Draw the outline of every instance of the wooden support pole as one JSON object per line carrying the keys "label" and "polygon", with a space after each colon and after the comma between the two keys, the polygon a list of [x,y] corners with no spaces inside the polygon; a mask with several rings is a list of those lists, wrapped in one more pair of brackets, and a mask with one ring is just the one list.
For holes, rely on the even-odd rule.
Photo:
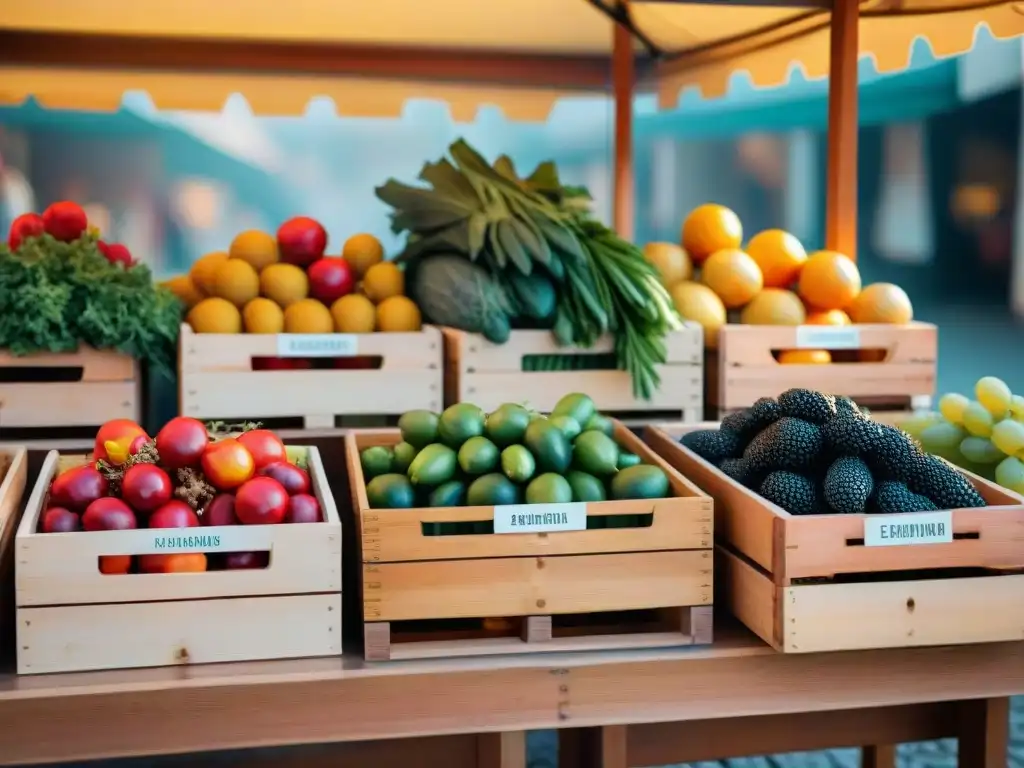
{"label": "wooden support pole", "polygon": [[635,188],[633,158],[633,112],[632,107],[635,76],[634,65],[633,40],[630,31],[619,23],[614,25],[612,73],[614,101],[614,142],[613,227],[620,236],[631,241],[634,236],[634,192]]}
{"label": "wooden support pole", "polygon": [[863,747],[861,768],[896,768],[896,745],[872,745]]}
{"label": "wooden support pole", "polygon": [[826,187],[826,247],[856,259],[857,243],[857,202],[858,118],[857,79],[859,0],[834,0],[830,32],[830,72],[829,77],[827,178]]}
{"label": "wooden support pole", "polygon": [[1001,697],[964,702],[959,724],[959,732],[958,767],[963,768],[1002,768],[1007,765],[1007,754],[1009,735],[1009,697]]}

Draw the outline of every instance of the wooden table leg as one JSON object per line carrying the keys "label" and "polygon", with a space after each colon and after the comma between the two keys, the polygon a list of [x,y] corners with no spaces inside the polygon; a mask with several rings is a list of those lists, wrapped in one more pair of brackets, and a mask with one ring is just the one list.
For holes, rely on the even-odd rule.
{"label": "wooden table leg", "polygon": [[527,763],[526,748],[526,731],[511,731],[506,732],[479,734],[477,738],[477,768],[526,768]]}
{"label": "wooden table leg", "polygon": [[870,745],[862,748],[862,768],[896,768],[896,745]]}
{"label": "wooden table leg", "polygon": [[1005,768],[1007,761],[1009,726],[1009,709],[1010,701],[1008,697],[963,702],[961,715],[958,726],[958,765],[962,768]]}
{"label": "wooden table leg", "polygon": [[627,726],[605,726],[592,728],[566,729],[559,731],[559,768],[628,768],[627,757]]}

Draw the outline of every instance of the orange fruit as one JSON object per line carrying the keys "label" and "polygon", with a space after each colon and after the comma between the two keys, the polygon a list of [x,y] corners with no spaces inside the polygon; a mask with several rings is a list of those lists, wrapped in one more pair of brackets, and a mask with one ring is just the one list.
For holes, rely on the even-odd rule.
{"label": "orange fruit", "polygon": [[740,319],[741,324],[756,325],[785,325],[792,326],[802,324],[805,320],[805,308],[799,297],[791,291],[777,288],[765,288],[754,297],[741,312]]}
{"label": "orange fruit", "polygon": [[196,333],[240,333],[242,329],[242,317],[237,307],[227,300],[215,297],[211,297],[200,302],[189,311],[186,320]]}
{"label": "orange fruit", "polygon": [[804,324],[813,325],[846,326],[852,323],[847,313],[841,310],[835,309],[834,310],[818,311],[808,313]]}
{"label": "orange fruit", "polygon": [[294,303],[287,307],[284,311],[284,329],[286,333],[299,333],[328,334],[334,332],[334,322],[329,309],[322,303],[314,299],[307,298]]}
{"label": "orange fruit", "polygon": [[242,312],[244,328],[247,333],[268,334],[282,333],[284,326],[284,313],[280,306],[271,300],[263,297],[256,297],[246,304]]}
{"label": "orange fruit", "polygon": [[265,268],[259,277],[261,294],[277,303],[281,308],[286,308],[292,304],[307,298],[309,290],[309,281],[306,272],[296,265],[284,263],[276,263]]}
{"label": "orange fruit", "polygon": [[107,556],[100,556],[98,559],[99,570],[102,574],[109,575],[116,575],[127,574],[131,568],[132,558],[130,555],[109,555]]}
{"label": "orange fruit", "polygon": [[163,286],[172,292],[184,305],[186,310],[190,309],[196,304],[204,298],[204,294],[193,283],[191,278],[187,274],[173,277],[163,283]]}
{"label": "orange fruit", "polygon": [[798,289],[799,295],[810,308],[817,310],[847,309],[861,291],[861,277],[855,264],[848,256],[832,251],[819,251],[808,257],[800,273]]}
{"label": "orange fruit", "polygon": [[779,364],[827,364],[832,362],[831,353],[827,350],[811,349],[801,349],[797,350],[785,350],[780,353],[778,360]]}
{"label": "orange fruit", "polygon": [[379,332],[412,332],[419,331],[422,326],[422,318],[418,306],[408,297],[397,295],[386,299],[379,304],[376,309],[376,327]]}
{"label": "orange fruit", "polygon": [[361,277],[374,265],[383,261],[384,255],[383,247],[379,240],[371,234],[361,233],[352,236],[345,242],[341,255]]}
{"label": "orange fruit", "polygon": [[230,258],[219,265],[216,270],[213,289],[213,295],[227,300],[240,308],[259,295],[260,281],[257,271],[247,262],[240,259]]}
{"label": "orange fruit", "polygon": [[229,255],[231,259],[240,259],[248,263],[258,272],[279,260],[279,256],[276,237],[267,233],[256,230],[248,230],[237,235],[230,244]]}
{"label": "orange fruit", "polygon": [[720,297],[727,309],[737,308],[746,304],[760,292],[763,286],[763,280],[761,272],[755,261],[743,251],[733,248],[715,251],[704,263],[701,275],[702,281]]}
{"label": "orange fruit", "polygon": [[189,276],[195,286],[207,296],[213,295],[215,275],[220,265],[228,260],[229,256],[224,252],[213,252],[203,256],[194,262],[189,272]]}
{"label": "orange fruit", "polygon": [[729,208],[715,204],[705,204],[694,209],[685,219],[681,233],[681,245],[695,264],[701,264],[716,251],[739,248],[742,240],[742,225],[738,216]]}
{"label": "orange fruit", "polygon": [[722,301],[714,291],[706,285],[688,280],[673,285],[669,292],[676,310],[683,318],[697,323],[703,327],[704,347],[717,349],[719,330],[727,321],[727,311]]}
{"label": "orange fruit", "polygon": [[379,303],[389,298],[404,294],[404,274],[399,266],[392,262],[381,262],[370,267],[363,278],[362,287],[363,291],[368,298],[375,303]]}
{"label": "orange fruit", "polygon": [[789,233],[779,229],[772,229],[756,234],[747,245],[746,251],[762,270],[765,288],[787,288],[795,282],[807,257],[804,247],[796,237]]}
{"label": "orange fruit", "polygon": [[691,278],[693,270],[692,264],[688,255],[681,247],[673,243],[661,242],[652,242],[644,246],[643,252],[646,259],[658,270],[660,281],[666,288],[670,288],[678,283]]}
{"label": "orange fruit", "polygon": [[329,308],[334,321],[335,329],[338,333],[370,333],[375,330],[376,322],[376,310],[372,302],[365,296],[353,293],[339,298]]}
{"label": "orange fruit", "polygon": [[139,556],[140,571],[144,573],[174,573],[205,572],[207,568],[207,559],[205,553],[177,553],[173,554],[156,554]]}
{"label": "orange fruit", "polygon": [[907,324],[913,319],[913,309],[909,297],[903,289],[891,283],[874,283],[863,289],[849,308],[851,320],[856,323]]}

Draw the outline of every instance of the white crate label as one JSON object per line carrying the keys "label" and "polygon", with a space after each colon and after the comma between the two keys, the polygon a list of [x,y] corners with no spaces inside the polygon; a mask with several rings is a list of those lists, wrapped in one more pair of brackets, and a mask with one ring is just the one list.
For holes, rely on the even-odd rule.
{"label": "white crate label", "polygon": [[952,511],[940,511],[889,515],[869,515],[865,517],[865,530],[864,534],[865,546],[892,546],[949,543],[953,541]]}
{"label": "white crate label", "polygon": [[856,349],[861,348],[859,328],[849,326],[827,326],[801,325],[796,328],[796,347],[803,349],[820,349],[833,350]]}
{"label": "white crate label", "polygon": [[277,334],[278,357],[349,357],[358,355],[358,336],[354,334]]}
{"label": "white crate label", "polygon": [[201,527],[170,529],[155,529],[101,532],[93,535],[106,538],[103,543],[97,542],[98,549],[105,555],[133,555],[166,554],[194,552],[226,552],[269,551],[273,549],[274,526],[240,526]]}
{"label": "white crate label", "polygon": [[583,502],[568,503],[504,505],[494,507],[494,530],[495,534],[538,533],[585,530],[587,526],[587,504]]}

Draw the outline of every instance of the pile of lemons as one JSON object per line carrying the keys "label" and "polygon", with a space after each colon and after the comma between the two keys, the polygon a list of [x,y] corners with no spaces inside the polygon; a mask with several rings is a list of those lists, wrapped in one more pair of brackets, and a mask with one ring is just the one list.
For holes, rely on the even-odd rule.
{"label": "pile of lemons", "polygon": [[[778,228],[759,232],[743,246],[743,229],[739,217],[727,207],[708,203],[693,210],[684,220],[679,243],[658,242],[645,245],[645,255],[657,268],[679,314],[702,325],[706,347],[717,347],[719,329],[728,322],[756,325],[849,325],[853,323],[903,324],[912,321],[913,311],[908,295],[899,287],[889,283],[878,283],[862,288],[861,276],[852,258],[834,251],[819,251],[808,255],[798,238]],[[832,361],[827,350],[788,350],[782,362],[825,363]]]}
{"label": "pile of lemons", "polygon": [[404,274],[398,265],[384,259],[384,250],[379,240],[371,234],[356,234],[345,242],[341,256],[355,275],[355,290],[327,304],[311,295],[310,277],[303,268],[280,260],[276,237],[265,232],[251,229],[236,236],[227,251],[206,254],[195,262],[187,274],[174,277],[165,283],[185,305],[188,311],[187,321],[196,333],[357,333],[418,331],[422,324],[420,309],[405,293]]}

